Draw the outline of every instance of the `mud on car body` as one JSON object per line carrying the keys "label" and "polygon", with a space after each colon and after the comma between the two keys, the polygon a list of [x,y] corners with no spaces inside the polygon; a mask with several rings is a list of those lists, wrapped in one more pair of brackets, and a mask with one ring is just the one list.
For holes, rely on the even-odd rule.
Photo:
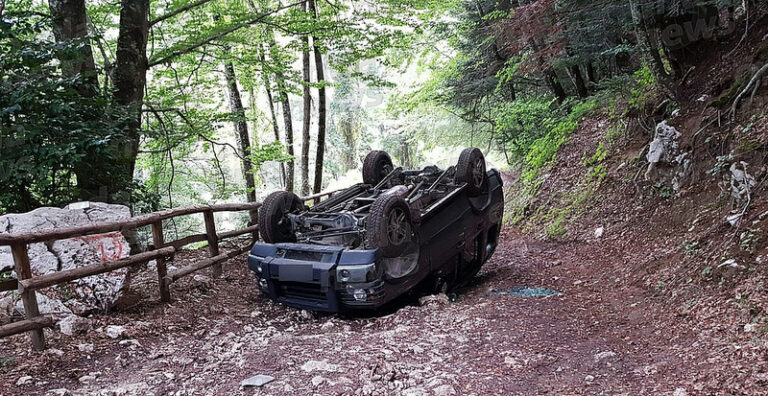
{"label": "mud on car body", "polygon": [[359,309],[375,309],[418,286],[426,284],[436,291],[444,291],[465,285],[474,277],[496,248],[503,211],[502,179],[496,169],[487,170],[482,152],[475,147],[462,151],[457,164],[444,170],[432,165],[415,171],[394,167],[388,153],[373,150],[364,160],[363,183],[352,186],[311,207],[291,192],[280,191],[269,194],[259,212],[259,229],[263,241],[254,245],[248,257],[249,268],[254,272],[258,288],[273,300],[287,305],[311,310],[335,312]]}

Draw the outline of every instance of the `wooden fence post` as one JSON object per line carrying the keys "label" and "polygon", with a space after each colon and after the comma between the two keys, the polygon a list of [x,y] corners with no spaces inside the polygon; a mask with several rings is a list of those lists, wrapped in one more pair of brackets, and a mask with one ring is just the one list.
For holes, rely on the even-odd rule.
{"label": "wooden fence post", "polygon": [[[162,302],[169,302],[171,301],[169,285],[166,283],[165,278],[167,274],[167,269],[164,257],[159,257],[155,260],[156,262],[160,294],[160,298]],[[153,242],[155,249],[159,249],[165,247],[164,235],[163,230],[162,219],[152,223]]]}
{"label": "wooden fence post", "polygon": [[[24,241],[19,243],[13,243],[11,246],[14,262],[15,271],[19,280],[24,280],[32,277],[27,247]],[[35,290],[25,290],[21,292],[21,296],[25,312],[26,319],[32,319],[39,316],[39,310]],[[46,346],[43,329],[30,330],[30,336],[34,350],[44,350]]]}
{"label": "wooden fence post", "polygon": [[[209,247],[210,256],[214,257],[219,255],[218,237],[216,231],[214,214],[212,210],[208,210],[203,212],[205,224],[206,232],[206,236]],[[222,267],[221,263],[218,263],[213,266],[213,276],[217,277],[221,276],[222,272]]]}

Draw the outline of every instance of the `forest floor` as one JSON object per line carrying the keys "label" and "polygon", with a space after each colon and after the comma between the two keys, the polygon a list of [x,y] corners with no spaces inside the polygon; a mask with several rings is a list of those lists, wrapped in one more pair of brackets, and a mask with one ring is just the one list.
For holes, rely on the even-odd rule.
{"label": "forest floor", "polygon": [[[719,387],[723,373],[748,370],[736,366],[728,356],[739,355],[754,369],[731,333],[697,329],[696,320],[680,312],[652,289],[629,283],[621,264],[644,250],[623,250],[610,239],[574,242],[527,241],[515,231],[505,230],[500,247],[474,282],[453,303],[443,296],[406,299],[382,314],[363,318],[318,315],[277,305],[257,293],[243,257],[226,263],[224,277],[208,282],[185,280],[174,285],[172,304],[159,304],[151,281],[138,279],[138,289],[148,297],[129,309],[92,318],[94,330],[74,337],[48,332],[49,351],[31,353],[26,335],[15,336],[0,341],[0,395],[26,394],[186,395],[215,394],[302,395],[306,394],[391,395],[674,394],[699,394]],[[556,296],[520,298],[502,292],[516,286],[544,287],[562,293]],[[262,388],[240,388],[241,380],[260,374],[276,378]],[[106,336],[107,325],[123,325],[126,331],[119,340]],[[204,253],[190,251],[176,260],[196,260]],[[741,385],[731,386],[730,392],[739,393]]]}

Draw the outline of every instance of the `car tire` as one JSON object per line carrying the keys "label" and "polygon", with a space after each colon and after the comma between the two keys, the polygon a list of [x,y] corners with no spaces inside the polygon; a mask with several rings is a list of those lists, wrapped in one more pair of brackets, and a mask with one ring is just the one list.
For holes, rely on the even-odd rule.
{"label": "car tire", "polygon": [[375,150],[377,151],[371,151],[366,157],[363,164],[363,180],[365,184],[376,185],[384,179],[394,168],[391,158],[385,151]]}
{"label": "car tire", "polygon": [[292,192],[284,191],[278,191],[270,194],[264,201],[258,212],[258,218],[259,232],[263,241],[271,243],[296,242],[296,237],[287,214],[292,213],[298,213],[304,209],[304,205],[298,196]]}
{"label": "car tire", "polygon": [[413,226],[410,216],[409,206],[403,197],[390,194],[383,194],[374,201],[366,221],[366,241],[369,248],[379,248],[384,257],[397,257],[403,253],[410,243],[414,242],[415,238]]}
{"label": "car tire", "polygon": [[466,183],[468,192],[470,196],[478,196],[485,190],[488,180],[484,157],[480,149],[476,148],[467,148],[462,151],[456,169],[455,182],[458,184]]}

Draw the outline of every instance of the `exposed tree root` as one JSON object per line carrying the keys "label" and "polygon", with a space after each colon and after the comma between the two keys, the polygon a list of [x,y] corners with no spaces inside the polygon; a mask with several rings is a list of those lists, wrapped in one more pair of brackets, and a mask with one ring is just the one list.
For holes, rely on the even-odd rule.
{"label": "exposed tree root", "polygon": [[756,91],[763,77],[768,70],[768,62],[758,70],[752,77],[747,85],[737,96],[731,108],[730,114],[731,118],[735,118],[738,106],[744,96],[751,92],[750,91],[752,88],[751,98],[753,98]]}

